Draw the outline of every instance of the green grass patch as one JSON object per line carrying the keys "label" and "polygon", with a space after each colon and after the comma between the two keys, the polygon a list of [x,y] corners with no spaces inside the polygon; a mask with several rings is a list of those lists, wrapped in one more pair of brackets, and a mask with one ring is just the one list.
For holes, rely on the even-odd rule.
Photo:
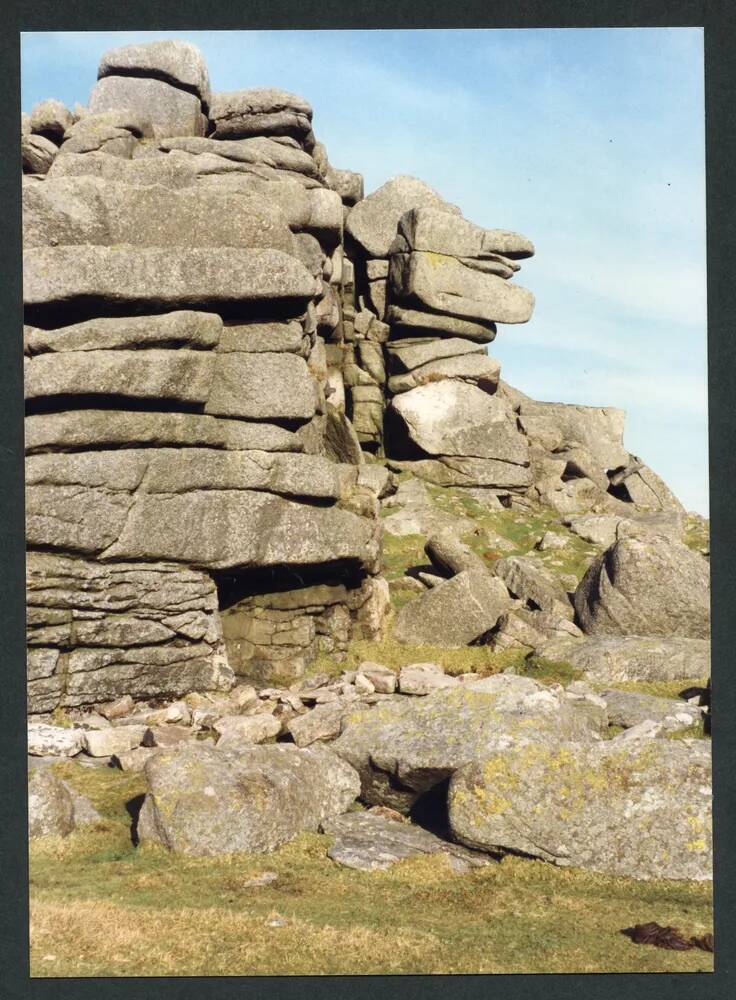
{"label": "green grass patch", "polygon": [[583,672],[574,668],[569,662],[552,660],[539,656],[527,656],[515,672],[522,676],[528,677],[544,684],[560,683],[564,686],[583,677]]}
{"label": "green grass patch", "polygon": [[433,662],[439,664],[450,675],[473,672],[486,676],[498,673],[510,667],[515,669],[521,665],[527,651],[522,649],[496,651],[486,646],[445,647],[426,645],[406,645],[393,638],[389,628],[387,637],[383,641],[360,640],[352,641],[345,661],[337,665],[328,655],[319,657],[309,668],[309,673],[338,673],[344,670],[356,670],[364,660],[378,662],[398,672],[402,666],[419,662]]}
{"label": "green grass patch", "polygon": [[697,515],[689,514],[686,519],[682,539],[685,545],[694,550],[707,554],[710,550],[709,520]]}

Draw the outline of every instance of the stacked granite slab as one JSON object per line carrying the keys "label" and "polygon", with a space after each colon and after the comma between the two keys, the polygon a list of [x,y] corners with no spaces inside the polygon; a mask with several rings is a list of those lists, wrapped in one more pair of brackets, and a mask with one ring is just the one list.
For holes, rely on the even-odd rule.
{"label": "stacked granite slab", "polygon": [[[437,192],[416,178],[396,177],[355,206],[347,217],[347,249],[355,256],[359,303],[363,308],[356,318],[357,358],[360,370],[354,376],[361,407],[365,393],[373,392],[375,433],[392,469],[410,468],[416,475],[436,484],[521,492],[530,485],[528,445],[506,397],[498,393],[500,365],[486,354],[486,345],[495,338],[496,322],[526,323],[533,310],[533,295],[510,280],[519,269],[518,259],[534,254],[531,242],[517,234],[499,230],[485,230],[465,220],[457,207],[443,200]],[[379,341],[384,353],[379,365],[376,349],[370,341]]]}
{"label": "stacked granite slab", "polygon": [[[326,185],[306,103],[269,92],[210,95],[205,64],[192,45],[156,43],[106,53],[87,113],[67,127],[52,171],[24,179],[24,260],[30,712],[93,704],[124,694],[157,698],[232,686],[235,672],[261,680],[298,675],[321,650],[341,656],[351,635],[379,636],[387,602],[385,582],[378,576],[380,544],[375,487],[360,478],[361,456],[344,415],[329,407],[324,338],[339,324],[339,297],[329,282],[341,257],[343,197]],[[189,125],[171,111],[192,106]],[[302,204],[290,204],[293,189],[305,197]]]}

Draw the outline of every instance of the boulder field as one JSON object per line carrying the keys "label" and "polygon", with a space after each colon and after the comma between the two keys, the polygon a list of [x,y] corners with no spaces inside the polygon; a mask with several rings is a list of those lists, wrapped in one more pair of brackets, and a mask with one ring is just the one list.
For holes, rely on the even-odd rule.
{"label": "boulder field", "polygon": [[[505,382],[489,349],[501,327],[529,322],[535,296],[517,280],[535,245],[521,233],[478,226],[421,179],[398,175],[366,195],[361,174],[331,165],[306,99],[273,87],[213,92],[202,53],[185,41],[158,41],[104,52],[86,107],[46,99],[22,118],[29,747],[30,836],[69,836],[100,818],[49,766],[63,758],[143,773],[147,793],[132,828],[133,838],[192,856],[271,851],[303,831],[327,833],[334,862],[371,871],[418,854],[444,853],[459,874],[513,852],[561,865],[632,877],[703,880],[711,877],[709,574],[707,524],[687,512],[659,476],[624,446],[624,413],[616,408],[536,401]],[[486,670],[445,669],[442,656],[486,650]]]}

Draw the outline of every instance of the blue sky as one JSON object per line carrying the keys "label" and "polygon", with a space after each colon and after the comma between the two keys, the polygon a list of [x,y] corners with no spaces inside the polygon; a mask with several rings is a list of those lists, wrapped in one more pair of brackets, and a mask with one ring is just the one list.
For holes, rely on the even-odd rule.
{"label": "blue sky", "polygon": [[490,352],[502,362],[504,378],[534,398],[620,407],[627,411],[626,446],[660,473],[689,509],[708,513],[705,202],[702,30],[694,28],[437,31],[141,32],[27,33],[22,36],[22,110],[49,96],[84,104],[95,81],[98,59],[105,49],[129,42],[179,36],[202,48],[215,90],[274,85],[301,94],[313,104],[315,130],[336,166],[363,172],[367,193],[398,173],[419,176],[461,207],[466,217],[484,226],[515,229],[535,240],[537,254],[515,279],[536,293],[535,317],[525,326],[502,326]]}

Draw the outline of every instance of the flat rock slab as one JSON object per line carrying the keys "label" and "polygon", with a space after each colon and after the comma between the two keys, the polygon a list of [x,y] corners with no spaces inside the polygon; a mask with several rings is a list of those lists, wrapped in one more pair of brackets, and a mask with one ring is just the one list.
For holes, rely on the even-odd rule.
{"label": "flat rock slab", "polygon": [[516,324],[527,322],[531,317],[534,306],[534,296],[530,291],[494,274],[484,272],[467,266],[454,257],[435,253],[414,252],[410,254],[395,254],[390,258],[389,285],[393,301],[475,321]]}
{"label": "flat rock slab", "polygon": [[270,201],[197,186],[178,189],[133,185],[96,177],[55,175],[42,185],[25,185],[23,192],[23,240],[25,248],[83,244],[106,246],[167,247],[203,247],[270,248],[294,255],[294,239],[282,212]]}
{"label": "flat rock slab", "polygon": [[703,639],[638,636],[618,637],[596,636],[581,640],[560,639],[537,648],[535,652],[548,659],[565,661],[584,673],[587,680],[603,683],[614,683],[630,681],[652,681],[703,678],[711,674],[711,656],[710,641]]}
{"label": "flat rock slab", "polygon": [[24,347],[28,355],[100,350],[119,350],[145,348],[169,348],[174,347],[207,350],[216,348],[220,344],[223,328],[222,320],[216,313],[188,310],[176,310],[167,313],[148,316],[102,317],[79,323],[48,330],[24,326]]}
{"label": "flat rock slab", "polygon": [[387,465],[397,472],[408,471],[418,478],[440,486],[483,487],[522,489],[531,484],[531,475],[529,466],[493,459],[442,456],[436,459],[427,459],[404,461],[389,458]]}
{"label": "flat rock slab", "polygon": [[157,494],[176,494],[205,489],[229,490],[262,489],[279,495],[336,501],[348,483],[348,476],[355,482],[355,467],[342,467],[322,456],[298,454],[282,454],[259,451],[246,452],[191,448],[187,450],[142,448],[138,449],[87,451],[61,455],[53,453],[29,456],[26,461],[26,485],[76,485],[84,487]]}
{"label": "flat rock slab", "polygon": [[215,128],[211,136],[215,139],[233,139],[251,136],[272,135],[290,136],[302,142],[311,134],[312,108],[305,99],[286,91],[273,88],[254,88],[235,91],[213,93],[210,110],[210,119],[214,122]]}
{"label": "flat rock slab", "polygon": [[640,635],[708,639],[710,634],[710,569],[708,561],[699,553],[678,542],[659,536],[643,538],[622,538],[593,561],[575,592],[574,604],[580,626],[587,635]]}
{"label": "flat rock slab", "polygon": [[656,722],[670,721],[674,724],[680,723],[684,728],[701,720],[703,713],[701,708],[681,700],[657,697],[641,693],[613,689],[601,691],[601,696],[605,702],[610,724],[629,728],[649,720]]}
{"label": "flat rock slab", "polygon": [[385,701],[367,710],[357,710],[345,717],[342,734],[329,747],[350,763],[361,775],[361,798],[370,804],[385,805],[407,813],[420,796],[451,776],[457,769],[472,760],[482,759],[517,743],[542,742],[557,745],[562,739],[590,739],[589,723],[575,712],[567,700],[529,679],[510,675],[496,676],[435,691],[425,697],[388,696]]}
{"label": "flat rock slab", "polygon": [[138,834],[141,840],[155,840],[175,852],[197,856],[209,856],[239,852],[259,853],[273,850],[303,831],[316,831],[325,820],[345,812],[359,794],[359,777],[352,768],[329,750],[321,747],[299,748],[286,744],[248,747],[247,752],[203,747],[187,747],[170,751],[163,750],[150,757],[143,768],[149,790],[138,820]]}
{"label": "flat rock slab", "polygon": [[487,393],[493,393],[497,388],[500,375],[500,362],[486,355],[466,354],[430,362],[420,366],[408,373],[392,376],[388,380],[388,388],[391,393],[405,392],[422,385],[447,379],[452,379],[477,386]]}
{"label": "flat rock slab", "polygon": [[394,634],[400,643],[423,644],[455,647],[467,645],[493,628],[502,614],[509,609],[511,602],[505,584],[489,574],[476,571],[464,571],[410,601],[401,608],[396,619]]}
{"label": "flat rock slab", "polygon": [[437,312],[429,311],[425,308],[408,308],[404,305],[389,304],[386,311],[386,322],[391,325],[392,333],[398,346],[403,339],[412,340],[416,338],[424,339],[433,336],[439,339],[449,339],[462,338],[475,343],[486,344],[494,340],[497,332],[496,323],[489,321],[480,321]]}
{"label": "flat rock slab", "polygon": [[24,293],[26,307],[34,314],[63,306],[82,311],[93,302],[95,311],[166,311],[172,309],[205,307],[211,310],[236,310],[248,304],[261,303],[280,304],[301,312],[316,290],[315,281],[303,265],[292,257],[278,250],[219,248],[190,248],[75,246],[29,248],[24,254]]}
{"label": "flat rock slab", "polygon": [[207,415],[186,413],[138,412],[130,410],[84,409],[25,417],[25,453],[87,449],[93,450],[98,447],[149,445],[162,448],[171,447],[213,448],[231,451],[259,450],[273,452],[302,452],[303,443],[296,434],[274,424],[223,419]]}
{"label": "flat rock slab", "polygon": [[317,406],[316,384],[303,358],[286,353],[216,353],[198,350],[152,348],[147,350],[119,350],[73,351],[41,354],[24,360],[26,399],[36,399],[60,396],[107,396],[157,401],[170,400],[174,409],[179,404],[199,404],[206,414],[251,420],[286,420],[304,422],[314,417]]}
{"label": "flat rock slab", "polygon": [[399,222],[404,213],[414,208],[424,206],[441,208],[445,212],[461,217],[460,208],[445,201],[438,192],[419,179],[408,176],[399,176],[389,180],[381,187],[356,204],[348,216],[346,227],[349,234],[363,249],[370,258],[388,257],[390,248],[396,236]]}
{"label": "flat rock slab", "polygon": [[708,880],[712,878],[711,814],[712,806],[710,740],[647,740],[619,747],[603,743],[589,746],[571,745],[554,747],[537,744],[512,748],[467,765],[452,777],[448,796],[450,825],[456,839],[475,849],[516,851],[560,865],[633,878]]}
{"label": "flat rock slab", "polygon": [[447,856],[453,869],[459,874],[491,863],[490,859],[479,852],[469,850],[461,845],[445,841],[419,826],[400,822],[366,812],[353,812],[336,817],[322,824],[322,832],[334,837],[335,841],[327,853],[331,859],[344,866],[361,871],[386,870],[402,859],[423,855],[440,853]]}
{"label": "flat rock slab", "polygon": [[460,337],[452,337],[430,339],[410,340],[406,343],[399,341],[390,341],[386,347],[390,373],[394,375],[407,374],[413,370],[441,360],[447,360],[455,357],[485,355],[484,348],[476,343]]}
{"label": "flat rock slab", "polygon": [[504,230],[487,230],[465,219],[431,207],[419,207],[407,212],[399,222],[398,233],[407,243],[409,250],[430,252],[462,258],[491,259],[498,255],[514,259],[530,257],[535,253],[532,242],[519,234]]}

